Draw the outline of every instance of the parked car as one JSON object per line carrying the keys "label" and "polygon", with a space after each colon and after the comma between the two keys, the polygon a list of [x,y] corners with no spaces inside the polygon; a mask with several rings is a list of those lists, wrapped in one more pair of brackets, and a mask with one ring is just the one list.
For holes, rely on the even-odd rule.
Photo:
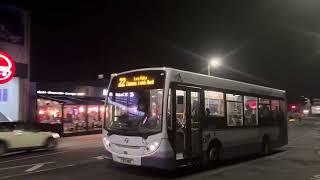
{"label": "parked car", "polygon": [[60,138],[59,134],[50,132],[42,131],[36,124],[24,123],[0,123],[0,156],[7,152],[15,151],[20,150],[31,150],[41,148],[45,148],[49,150],[52,150],[56,148],[59,137]]}

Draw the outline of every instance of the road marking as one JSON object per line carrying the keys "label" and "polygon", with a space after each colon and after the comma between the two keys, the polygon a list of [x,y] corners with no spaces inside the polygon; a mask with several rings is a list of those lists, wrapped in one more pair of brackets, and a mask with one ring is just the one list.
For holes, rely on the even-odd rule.
{"label": "road marking", "polygon": [[[11,162],[22,160],[28,159],[41,157],[54,155],[59,154],[67,153],[69,152],[76,151],[81,149],[85,149],[88,147],[84,147],[80,148],[75,148],[71,150],[62,151],[58,152],[45,154],[41,155],[31,156],[15,159],[5,161],[1,161],[0,164]],[[96,144],[96,142],[92,142],[94,143],[85,143],[87,144],[83,143],[82,145]],[[79,143],[78,145],[73,146],[71,147],[81,146]]]}
{"label": "road marking", "polygon": [[311,180],[320,180],[320,175],[315,175],[309,178]]}
{"label": "road marking", "polygon": [[95,159],[99,160],[103,160],[105,158],[102,156],[98,156],[96,157],[92,157]]}
{"label": "road marking", "polygon": [[27,175],[36,173],[48,171],[52,170],[61,169],[69,167],[75,166],[75,164],[71,164],[71,165],[62,166],[62,167],[49,168],[41,170],[34,171],[30,172],[23,173],[12,175],[0,177],[0,179],[10,179],[14,177],[24,176]]}
{"label": "road marking", "polygon": [[99,144],[100,145],[101,144],[102,146],[102,140],[101,142],[97,142],[83,143],[70,143],[62,144],[58,144],[58,148],[65,148],[78,146],[82,146],[95,144]]}
{"label": "road marking", "polygon": [[25,157],[16,159],[9,160],[5,161],[1,161],[0,164],[11,162],[22,160],[36,158],[40,157],[53,155],[66,153],[68,152],[72,152],[70,151],[62,151],[60,152],[52,153],[40,155],[32,156]]}
{"label": "road marking", "polygon": [[46,164],[41,163],[41,164],[34,165],[34,166],[24,171],[27,172],[31,172],[36,170],[44,166]]}
{"label": "road marking", "polygon": [[[15,166],[10,167],[0,168],[0,172],[2,170],[6,170],[19,168],[33,166],[40,164],[40,163],[36,163],[34,164],[29,164],[25,165]],[[41,164],[45,165],[46,164],[52,164],[56,162],[44,162],[46,163],[41,163]]]}

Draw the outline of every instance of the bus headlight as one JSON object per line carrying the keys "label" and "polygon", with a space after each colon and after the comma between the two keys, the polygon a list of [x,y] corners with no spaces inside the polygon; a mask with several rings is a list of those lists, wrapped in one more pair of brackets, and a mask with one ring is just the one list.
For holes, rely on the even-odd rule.
{"label": "bus headlight", "polygon": [[110,147],[111,145],[110,141],[105,137],[104,136],[103,141],[106,147]]}
{"label": "bus headlight", "polygon": [[159,148],[160,144],[160,142],[159,141],[155,141],[153,142],[148,144],[145,149],[144,154],[148,154],[154,152]]}

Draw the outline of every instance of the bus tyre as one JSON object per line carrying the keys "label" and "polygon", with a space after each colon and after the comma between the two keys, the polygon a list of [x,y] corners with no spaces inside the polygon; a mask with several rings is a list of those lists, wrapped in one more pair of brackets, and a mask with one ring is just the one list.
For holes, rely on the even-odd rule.
{"label": "bus tyre", "polygon": [[209,154],[208,154],[210,164],[211,163],[217,163],[219,161],[220,155],[220,150],[218,146],[217,145],[213,145],[209,150]]}
{"label": "bus tyre", "polygon": [[5,143],[4,142],[0,142],[0,156],[6,153],[7,149],[7,147]]}
{"label": "bus tyre", "polygon": [[270,154],[270,150],[271,152],[270,148],[270,144],[268,139],[264,139],[266,140],[263,140],[262,145],[262,155],[266,156],[266,155]]}
{"label": "bus tyre", "polygon": [[219,163],[220,157],[220,150],[219,146],[214,144],[215,145],[211,145],[208,149],[203,158],[202,162],[202,166],[207,167],[209,165],[217,165],[218,161]]}
{"label": "bus tyre", "polygon": [[46,149],[49,150],[54,150],[55,149],[57,145],[57,141],[53,138],[48,138],[46,142]]}

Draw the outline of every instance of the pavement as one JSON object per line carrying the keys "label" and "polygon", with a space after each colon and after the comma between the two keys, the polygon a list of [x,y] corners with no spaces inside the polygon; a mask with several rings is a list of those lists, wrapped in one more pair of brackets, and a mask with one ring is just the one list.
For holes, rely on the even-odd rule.
{"label": "pavement", "polygon": [[141,180],[148,179],[202,179],[229,180],[238,179],[281,180],[285,179],[296,180],[320,180],[320,127],[319,120],[303,120],[302,122],[294,121],[289,123],[289,144],[268,156],[262,156],[255,155],[243,157],[222,163],[217,167],[213,167],[205,170],[194,167],[185,167],[172,172],[163,172],[158,170],[121,165],[102,158],[104,150],[101,140],[101,135],[93,135],[61,138],[57,151],[45,151],[21,152],[8,155],[0,158],[0,179],[47,180],[68,180],[72,179],[81,180],[86,180],[91,179],[100,180],[111,179],[109,180],[119,179],[132,180],[137,179]]}

